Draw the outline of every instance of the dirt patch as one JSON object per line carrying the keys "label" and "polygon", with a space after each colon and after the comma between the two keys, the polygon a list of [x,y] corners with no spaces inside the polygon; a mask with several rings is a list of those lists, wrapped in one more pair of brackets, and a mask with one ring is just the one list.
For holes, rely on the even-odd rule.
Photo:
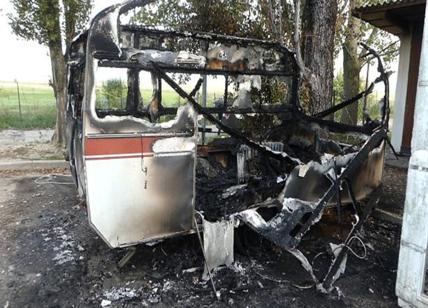
{"label": "dirt patch", "polygon": [[0,160],[3,161],[30,160],[63,160],[64,156],[62,150],[54,144],[50,143],[31,143],[33,144],[19,145],[13,145],[3,146],[0,150]]}
{"label": "dirt patch", "polygon": [[[398,255],[399,226],[371,219],[359,235],[365,244],[367,251],[366,259],[361,260],[353,255],[349,256],[345,275],[337,283],[338,291],[331,295],[321,295],[311,287],[309,277],[294,258],[248,230],[241,227],[236,234],[236,244],[235,263],[232,269],[223,268],[216,271],[214,281],[221,294],[221,301],[216,300],[209,283],[201,280],[203,259],[196,235],[167,240],[153,246],[139,245],[135,255],[124,268],[118,269],[117,264],[127,251],[123,249],[111,250],[89,226],[85,212],[80,206],[70,177],[63,175],[52,176],[40,175],[25,176],[5,175],[0,180],[3,198],[0,202],[0,236],[5,240],[0,242],[0,305],[12,307],[40,306],[53,307],[73,306],[100,307],[101,303],[110,304],[114,307],[131,307],[144,305],[197,307],[204,306],[222,307],[227,305],[242,307],[252,306],[335,307],[384,307],[395,306],[394,288]],[[315,274],[321,274],[329,264],[326,253],[328,242],[337,240],[338,234],[346,232],[346,226],[322,222],[302,240],[300,249],[312,259],[321,251],[325,254],[314,261]],[[364,251],[357,245],[353,248],[360,254]]]}
{"label": "dirt patch", "polygon": [[380,208],[401,216],[403,215],[404,207],[405,196],[407,181],[407,169],[398,168],[387,166],[386,165],[384,169],[383,180],[383,195],[379,207]]}
{"label": "dirt patch", "polygon": [[0,132],[0,161],[32,160],[64,160],[64,155],[62,149],[61,149],[51,142],[53,131],[51,130],[4,130]]}

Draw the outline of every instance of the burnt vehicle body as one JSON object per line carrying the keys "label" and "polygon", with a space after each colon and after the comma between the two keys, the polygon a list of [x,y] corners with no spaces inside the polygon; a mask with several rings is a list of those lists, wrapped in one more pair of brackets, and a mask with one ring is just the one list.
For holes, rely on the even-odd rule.
{"label": "burnt vehicle body", "polygon": [[[339,250],[325,279],[320,281],[314,276],[308,261],[297,247],[304,234],[318,221],[327,207],[336,207],[339,218],[342,204],[354,205],[356,219],[347,242],[361,225],[368,212],[361,209],[362,200],[369,200],[365,207],[374,207],[381,183],[389,114],[388,80],[380,59],[373,50],[365,46],[368,56],[377,58],[379,76],[364,92],[321,113],[310,116],[304,113],[299,103],[299,72],[294,53],[276,42],[204,33],[191,33],[120,23],[120,17],[130,10],[152,2],[133,0],[105,9],[94,18],[89,29],[74,40],[68,52],[69,81],[67,115],[68,144],[70,167],[80,195],[86,200],[89,222],[110,247],[124,247],[199,231],[196,216],[202,217],[204,231],[212,224],[222,224],[228,235],[238,223],[245,224],[266,238],[295,255],[312,275],[320,290],[329,291],[340,270],[340,265],[348,249],[346,241]],[[362,125],[346,125],[325,118],[369,95],[377,82],[385,84],[385,96],[380,103],[380,118],[374,121],[364,112]],[[110,68],[127,72],[127,97],[124,108],[107,108],[97,101],[97,74],[99,68]],[[204,75],[224,77],[224,96],[212,106],[203,106],[197,102]],[[176,92],[186,102],[174,107],[162,105],[165,85]],[[152,96],[145,102],[140,93],[141,72],[150,73]],[[188,91],[171,74],[197,75],[201,77]],[[262,94],[262,89],[274,82],[281,90],[278,100]],[[268,117],[272,124],[257,134],[251,131],[251,122],[260,122]],[[207,259],[218,259],[210,264],[230,263],[230,252],[222,256],[211,256],[209,247],[205,252]],[[353,144],[342,143],[344,136],[353,140]],[[235,84],[235,94],[229,89]],[[269,208],[269,216],[262,212]],[[208,128],[205,121],[213,124]]]}

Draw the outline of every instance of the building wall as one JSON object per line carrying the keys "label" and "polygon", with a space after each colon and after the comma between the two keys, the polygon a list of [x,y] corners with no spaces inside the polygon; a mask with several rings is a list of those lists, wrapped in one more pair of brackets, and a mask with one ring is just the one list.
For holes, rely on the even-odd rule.
{"label": "building wall", "polygon": [[404,34],[400,36],[399,65],[398,67],[396,91],[395,95],[394,112],[391,142],[393,146],[397,151],[401,150],[402,143],[406,102],[407,95],[408,77],[410,61],[411,47],[412,36],[409,32],[409,34]]}
{"label": "building wall", "polygon": [[411,150],[411,143],[413,130],[415,111],[415,106],[417,87],[421,54],[423,27],[423,23],[414,23],[412,26],[412,39],[410,55],[410,62],[408,76],[407,94],[406,101],[406,105],[404,117],[403,137],[402,139],[401,152],[403,153],[410,154]]}

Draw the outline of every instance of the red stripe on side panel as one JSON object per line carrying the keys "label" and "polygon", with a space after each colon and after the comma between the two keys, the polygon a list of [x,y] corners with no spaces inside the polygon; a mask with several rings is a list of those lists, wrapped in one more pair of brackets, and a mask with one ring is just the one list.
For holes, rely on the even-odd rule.
{"label": "red stripe on side panel", "polygon": [[128,137],[124,138],[85,138],[85,156],[102,155],[110,155],[144,153],[152,152],[153,145],[160,137]]}

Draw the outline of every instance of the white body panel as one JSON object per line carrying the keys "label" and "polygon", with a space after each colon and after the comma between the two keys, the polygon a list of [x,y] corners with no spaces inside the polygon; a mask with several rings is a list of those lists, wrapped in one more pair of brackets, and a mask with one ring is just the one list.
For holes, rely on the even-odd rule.
{"label": "white body panel", "polygon": [[[163,145],[171,140],[170,152],[146,153],[144,155],[131,157],[124,155],[122,159],[120,155],[105,157],[94,157],[85,161],[87,184],[87,198],[90,223],[111,247],[120,247],[127,246],[190,231],[192,227],[194,186],[194,168],[196,143],[190,138],[168,138],[162,140]],[[182,144],[177,143],[177,139],[181,139],[182,143],[188,143],[184,146],[187,151],[180,151],[177,147],[183,148]]]}

